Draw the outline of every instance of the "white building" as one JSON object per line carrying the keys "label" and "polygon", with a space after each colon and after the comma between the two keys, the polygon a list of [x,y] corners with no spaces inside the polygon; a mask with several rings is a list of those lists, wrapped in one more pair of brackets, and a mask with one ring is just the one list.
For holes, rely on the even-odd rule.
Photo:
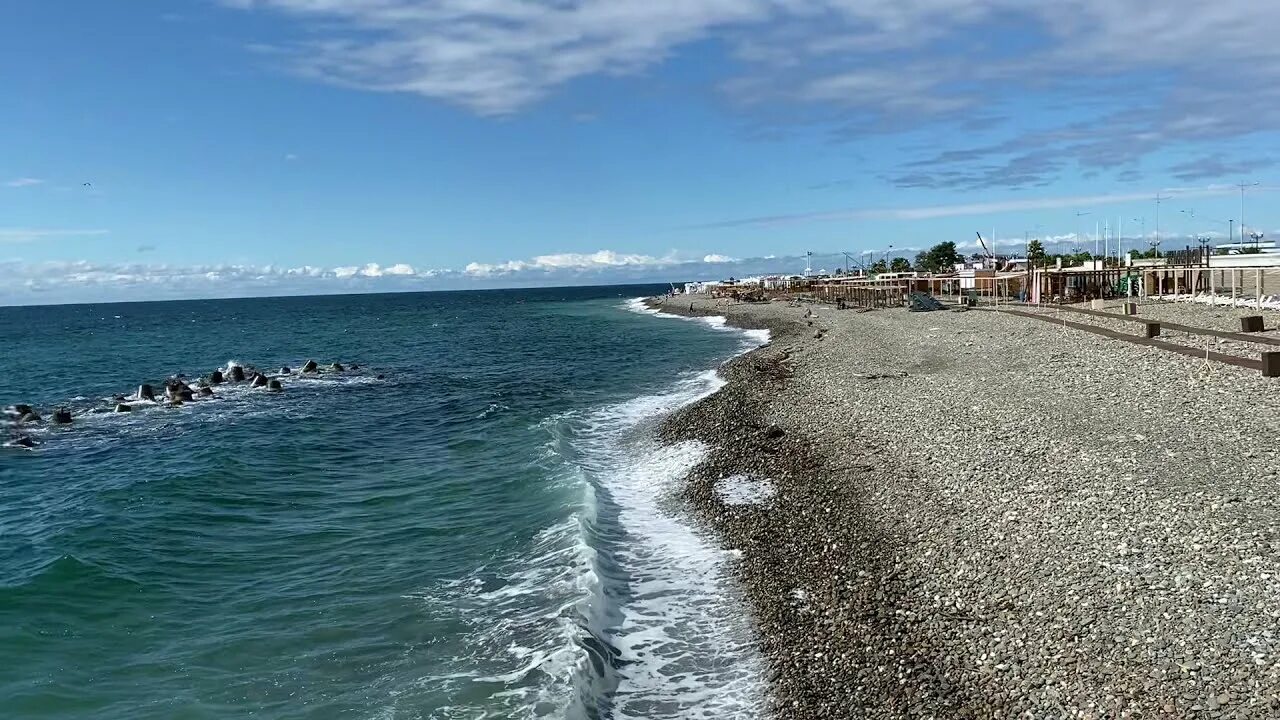
{"label": "white building", "polygon": [[683,290],[684,294],[709,294],[716,288],[720,287],[723,283],[716,281],[703,281],[699,282],[693,282],[685,283]]}

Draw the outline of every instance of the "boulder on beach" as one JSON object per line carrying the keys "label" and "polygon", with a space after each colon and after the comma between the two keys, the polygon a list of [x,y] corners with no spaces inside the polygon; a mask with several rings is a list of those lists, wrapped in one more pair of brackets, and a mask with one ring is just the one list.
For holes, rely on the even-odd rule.
{"label": "boulder on beach", "polygon": [[251,381],[251,387],[264,387],[268,385],[267,377],[259,373],[254,375]]}
{"label": "boulder on beach", "polygon": [[292,373],[291,369],[287,366],[281,366],[279,373],[281,375],[288,375]]}
{"label": "boulder on beach", "polygon": [[211,373],[209,379],[209,383],[214,384],[220,384],[224,382],[224,378],[223,374],[220,370],[216,370]]}
{"label": "boulder on beach", "polygon": [[72,423],[72,416],[70,411],[66,408],[57,408],[53,415],[53,421],[57,424],[68,424]]}
{"label": "boulder on beach", "polygon": [[232,382],[240,382],[245,380],[245,376],[244,369],[240,366],[234,365],[229,368],[229,377]]}
{"label": "boulder on beach", "polygon": [[344,370],[344,368],[342,364],[338,362],[333,362],[330,366],[331,370],[340,372]]}
{"label": "boulder on beach", "polygon": [[42,422],[42,417],[33,411],[24,414],[19,418],[19,422],[23,424],[38,424]]}
{"label": "boulder on beach", "polygon": [[31,405],[23,404],[16,404],[6,408],[6,413],[20,417],[31,413],[35,411]]}
{"label": "boulder on beach", "polygon": [[118,413],[126,413],[132,411],[132,406],[122,403],[116,403],[114,411]]}
{"label": "boulder on beach", "polygon": [[304,364],[300,370],[304,373],[314,373],[318,372],[318,367],[317,363],[313,360],[307,360]]}
{"label": "boulder on beach", "polygon": [[360,366],[357,364],[352,363],[354,364],[351,364],[349,369],[353,371],[358,370]]}
{"label": "boulder on beach", "polygon": [[201,386],[199,389],[199,394],[203,397],[210,397],[214,395],[213,390],[208,386]]}
{"label": "boulder on beach", "polygon": [[143,384],[139,386],[136,396],[141,400],[156,401],[154,390],[150,384]]}
{"label": "boulder on beach", "polygon": [[29,448],[34,447],[35,443],[29,436],[20,436],[19,437],[7,444],[8,445]]}
{"label": "boulder on beach", "polygon": [[268,390],[272,392],[278,392],[282,391],[282,386],[281,382],[277,379],[271,379],[268,384]]}

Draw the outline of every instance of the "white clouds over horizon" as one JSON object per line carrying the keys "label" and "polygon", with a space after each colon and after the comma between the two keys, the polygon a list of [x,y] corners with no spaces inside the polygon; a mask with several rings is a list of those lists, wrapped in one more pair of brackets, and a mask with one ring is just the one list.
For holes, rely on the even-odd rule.
{"label": "white clouds over horizon", "polygon": [[44,184],[45,181],[41,179],[28,177],[19,177],[5,183],[5,187],[16,188],[27,187]]}
{"label": "white clouds over horizon", "polygon": [[466,265],[462,272],[467,275],[475,277],[508,276],[531,272],[547,274],[565,271],[584,273],[609,269],[657,267],[666,267],[677,264],[681,261],[673,254],[662,257],[639,254],[626,254],[608,250],[601,250],[594,253],[565,253],[536,256],[528,260],[513,260],[495,264],[473,262]]}
{"label": "white clouds over horizon", "polygon": [[[641,284],[707,280],[763,274],[800,273],[807,259],[801,255],[736,258],[713,253],[697,257],[673,253],[657,256],[602,250],[592,253],[565,253],[489,264],[472,262],[461,269],[418,269],[406,263],[353,265],[330,268],[306,265],[292,267],[236,264],[107,263],[83,261],[26,262],[18,260],[0,260],[0,305],[14,305],[296,295],[564,286],[600,284]],[[1093,243],[1092,235],[1046,234],[1041,238],[1048,248],[1061,251]],[[920,247],[904,246],[855,254],[855,263],[885,257],[913,257]],[[843,266],[849,261],[839,252],[815,252],[811,259],[814,270],[832,270]],[[1002,238],[998,243],[999,251],[1019,253],[1023,238]],[[975,239],[956,241],[957,248],[966,254],[980,249]],[[1168,246],[1194,243],[1194,239],[1166,233]],[[1129,242],[1142,237],[1135,226],[1125,235]]]}
{"label": "white clouds over horizon", "polygon": [[230,264],[107,263],[83,261],[26,262],[18,260],[0,261],[0,304],[39,304],[53,302],[83,302],[261,295],[294,295],[359,292],[489,288],[524,284],[539,285],[611,284],[712,278],[727,264],[766,267],[779,262],[760,259],[742,261],[714,254],[705,258],[720,258],[715,269],[707,269],[712,260],[688,258],[673,253],[657,256],[602,250],[592,253],[560,253],[498,263],[471,262],[461,269],[419,269],[407,263],[354,265],[329,268],[306,265],[289,267]]}

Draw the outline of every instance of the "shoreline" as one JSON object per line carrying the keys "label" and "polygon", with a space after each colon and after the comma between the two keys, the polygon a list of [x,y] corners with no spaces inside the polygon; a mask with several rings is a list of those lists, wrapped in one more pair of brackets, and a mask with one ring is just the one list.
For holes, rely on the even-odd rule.
{"label": "shoreline", "polygon": [[[681,496],[698,520],[710,527],[723,545],[743,554],[732,570],[750,604],[762,653],[768,666],[769,718],[856,717],[848,713],[863,705],[873,716],[890,710],[898,678],[882,670],[864,672],[883,663],[866,645],[867,637],[881,638],[880,646],[904,634],[901,621],[885,611],[900,592],[884,549],[890,541],[877,525],[873,512],[842,486],[884,468],[872,450],[841,461],[819,447],[803,428],[773,423],[771,403],[791,376],[792,355],[805,352],[813,338],[806,318],[766,321],[747,312],[727,313],[722,308],[650,303],[650,307],[685,317],[724,316],[727,324],[744,329],[769,329],[771,342],[728,360],[718,371],[727,382],[717,393],[676,411],[660,427],[659,438],[667,443],[697,440],[709,446],[708,456],[688,473]],[[764,508],[755,504],[725,505],[716,492],[717,480],[737,475],[770,480],[776,491]],[[838,626],[820,607],[833,604],[836,593],[852,594],[870,612],[850,626]],[[861,569],[845,587],[810,588],[810,579],[836,565]],[[823,525],[823,513],[814,510],[835,495],[845,500],[843,529]],[[812,661],[815,657],[840,658],[835,668]]]}
{"label": "shoreline", "polygon": [[[748,304],[721,306],[705,298],[678,297],[648,304],[670,315],[721,315],[733,327],[770,329],[771,343],[729,360],[719,370],[726,384],[718,393],[677,411],[661,424],[660,439],[703,441],[711,450],[686,478],[682,495],[695,516],[742,559],[732,568],[747,597],[768,671],[773,718],[1085,716],[1250,717],[1280,713],[1280,640],[1268,634],[1280,609],[1280,593],[1257,578],[1278,571],[1269,512],[1280,509],[1277,452],[1255,438],[1280,436],[1280,386],[1250,373],[1184,358],[994,313],[854,313],[826,305]],[[716,481],[738,474],[770,479],[776,493],[762,504],[727,505],[716,492]],[[1243,538],[1229,550],[1213,546],[1221,537]],[[1213,433],[1187,427],[1215,421]],[[1206,642],[1216,631],[1230,640]]]}

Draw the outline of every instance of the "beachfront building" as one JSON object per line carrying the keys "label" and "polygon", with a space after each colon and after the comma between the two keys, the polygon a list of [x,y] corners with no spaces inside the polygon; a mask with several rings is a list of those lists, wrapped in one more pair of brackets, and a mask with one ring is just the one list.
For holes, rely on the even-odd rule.
{"label": "beachfront building", "polygon": [[1132,297],[1186,300],[1216,304],[1280,308],[1280,254],[1253,253],[1235,254],[1213,254],[1208,249],[1188,248],[1157,258],[1126,258],[1124,264],[1108,264],[1103,260],[1093,260],[1071,267],[1055,266],[1035,269],[1031,285],[1031,302],[1075,302],[1116,297]]}
{"label": "beachfront building", "polygon": [[799,284],[804,278],[798,275],[770,275],[762,278],[763,289],[771,291],[785,291]]}
{"label": "beachfront building", "polygon": [[1280,254],[1248,253],[1240,254],[1207,255],[1203,262],[1192,264],[1169,263],[1135,268],[1137,286],[1135,294],[1171,300],[1186,300],[1210,304],[1280,309]]}
{"label": "beachfront building", "polygon": [[685,283],[683,289],[684,294],[710,294],[723,284],[717,281],[699,281],[693,282]]}

